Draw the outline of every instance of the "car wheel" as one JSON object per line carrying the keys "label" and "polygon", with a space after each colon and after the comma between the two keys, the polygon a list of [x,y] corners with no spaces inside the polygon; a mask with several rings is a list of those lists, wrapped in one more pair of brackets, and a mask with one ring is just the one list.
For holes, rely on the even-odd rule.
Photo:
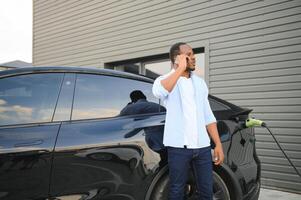
{"label": "car wheel", "polygon": [[[214,192],[213,199],[216,200],[230,200],[230,195],[227,187],[225,183],[219,175],[215,172],[213,172],[213,194]],[[156,185],[153,191],[150,199],[155,200],[167,200],[168,198],[168,194],[169,178],[168,173],[162,177]],[[196,185],[192,175],[190,175],[187,182],[185,190],[185,200],[198,200],[197,196]]]}

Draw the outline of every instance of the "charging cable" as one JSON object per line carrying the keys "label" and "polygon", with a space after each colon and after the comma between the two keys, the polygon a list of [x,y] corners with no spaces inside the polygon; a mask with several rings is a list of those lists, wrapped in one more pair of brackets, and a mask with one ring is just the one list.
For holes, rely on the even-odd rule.
{"label": "charging cable", "polygon": [[282,148],[277,140],[273,134],[268,127],[266,123],[260,120],[252,118],[248,118],[245,122],[245,123],[241,124],[243,125],[247,128],[258,126],[261,127],[265,127],[269,132],[273,138],[279,148],[285,156],[286,158],[294,169],[299,176],[300,178],[301,176],[301,174],[300,173],[294,165],[290,159]]}

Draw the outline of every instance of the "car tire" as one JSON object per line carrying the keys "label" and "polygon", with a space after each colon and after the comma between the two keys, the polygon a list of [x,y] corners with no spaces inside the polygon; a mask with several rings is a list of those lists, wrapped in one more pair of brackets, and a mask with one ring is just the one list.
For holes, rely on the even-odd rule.
{"label": "car tire", "polygon": [[[213,191],[214,195],[213,199],[216,200],[230,200],[230,196],[229,191],[225,183],[221,177],[215,172],[213,172]],[[160,180],[159,180],[155,187],[153,191],[150,199],[155,200],[168,200],[168,195],[169,177],[167,172]],[[195,188],[195,183],[193,179],[192,174],[190,174],[190,175],[187,182],[187,186],[185,189],[185,200],[194,200],[198,199],[197,196]]]}

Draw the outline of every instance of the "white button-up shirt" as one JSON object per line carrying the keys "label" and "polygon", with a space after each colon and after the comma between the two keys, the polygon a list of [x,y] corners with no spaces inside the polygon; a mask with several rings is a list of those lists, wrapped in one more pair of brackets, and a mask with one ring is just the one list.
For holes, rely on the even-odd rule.
{"label": "white button-up shirt", "polygon": [[[189,83],[183,84],[183,77],[179,78],[171,92],[168,91],[162,86],[161,81],[170,75],[176,70],[172,69],[169,73],[158,77],[155,81],[152,89],[154,96],[161,99],[167,110],[164,131],[163,143],[165,146],[182,147],[187,144],[187,148],[200,148],[210,146],[210,139],[205,126],[217,121],[211,109],[208,99],[208,88],[206,82],[191,71],[191,80],[193,87],[193,91],[187,94],[187,88],[189,91]],[[187,95],[194,99],[195,107],[185,98],[190,98]],[[189,115],[192,121],[195,120],[195,123],[187,123],[188,117]],[[195,114],[187,115],[187,113],[191,113],[191,109],[195,109]],[[191,106],[188,112],[187,111],[187,106]],[[190,127],[192,126],[196,126],[196,128]],[[192,140],[195,142],[188,142]]]}

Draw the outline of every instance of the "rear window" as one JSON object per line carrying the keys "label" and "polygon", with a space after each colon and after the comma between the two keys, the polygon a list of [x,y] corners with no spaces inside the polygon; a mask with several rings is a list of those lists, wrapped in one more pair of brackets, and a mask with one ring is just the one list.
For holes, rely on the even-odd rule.
{"label": "rear window", "polygon": [[222,111],[231,110],[231,108],[224,104],[213,99],[209,98],[208,98],[210,106],[213,112],[214,111]]}
{"label": "rear window", "polygon": [[[72,120],[98,118],[104,118],[136,114],[151,113],[155,113],[159,112],[159,103],[152,93],[152,84],[150,83],[140,81],[124,78],[101,75],[85,74],[79,74],[77,75],[72,114]],[[138,98],[145,96],[145,101]],[[139,99],[139,106],[138,104],[136,100]]]}

